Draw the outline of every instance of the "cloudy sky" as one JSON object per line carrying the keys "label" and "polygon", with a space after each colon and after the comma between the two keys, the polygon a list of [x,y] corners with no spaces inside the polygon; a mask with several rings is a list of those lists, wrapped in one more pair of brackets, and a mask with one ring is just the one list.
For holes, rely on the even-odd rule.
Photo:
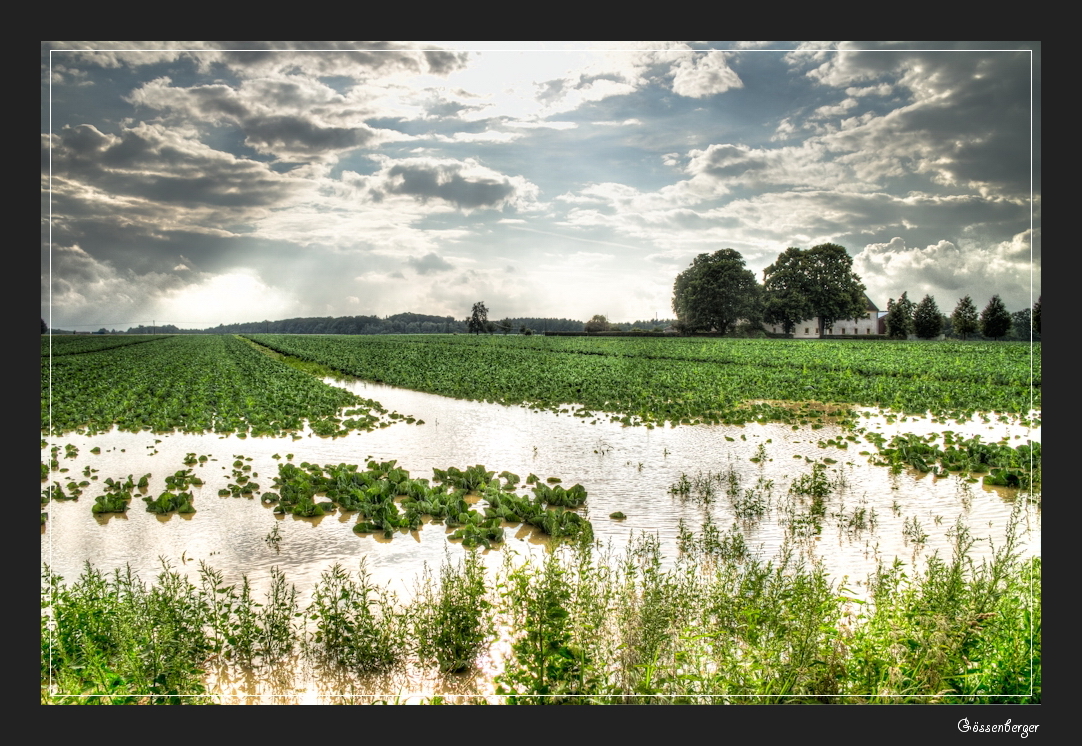
{"label": "cloudy sky", "polygon": [[1014,312],[1040,295],[1040,42],[73,42],[42,43],[42,315],[53,327],[91,329],[169,323],[184,327],[300,316],[388,315],[407,311],[464,317],[482,299],[493,317],[548,316],[586,319],[598,312],[618,321],[670,316],[673,281],[698,253],[737,249],[758,276],[786,247],[835,242],[847,247],[873,301],[884,309],[889,297],[933,295],[946,314],[968,293],[980,308],[997,292]]}

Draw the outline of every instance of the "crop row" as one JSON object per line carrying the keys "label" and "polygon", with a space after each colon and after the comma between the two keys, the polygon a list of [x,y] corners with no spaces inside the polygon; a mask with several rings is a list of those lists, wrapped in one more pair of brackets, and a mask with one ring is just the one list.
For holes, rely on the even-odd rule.
{"label": "crop row", "polygon": [[[592,525],[576,513],[564,509],[581,506],[586,501],[586,491],[578,484],[566,491],[562,487],[550,488],[533,475],[526,482],[535,486],[533,499],[512,493],[520,478],[506,471],[498,476],[479,464],[462,471],[454,467],[434,470],[435,486],[426,479],[414,479],[393,460],[388,462],[369,461],[364,471],[353,465],[281,464],[273,485],[278,491],[261,494],[262,503],[275,504],[274,513],[313,517],[337,510],[347,513],[360,513],[354,531],[361,534],[380,533],[390,539],[399,530],[419,530],[425,517],[457,529],[449,538],[462,541],[465,546],[489,546],[503,541],[503,523],[528,524],[555,538],[592,538]],[[469,506],[465,499],[468,493],[479,493],[487,503],[480,511]]]}
{"label": "crop row", "polygon": [[[128,345],[84,354],[53,357],[51,371],[43,365],[41,376],[41,430],[56,434],[78,430],[90,433],[109,431],[114,425],[125,431],[233,432],[272,435],[302,430],[307,422],[318,435],[334,435],[353,429],[374,429],[402,417],[396,413],[389,414],[377,403],[323,383],[259,352],[246,342],[231,336],[176,336],[145,344]],[[354,407],[342,415],[342,408]]]}
{"label": "crop row", "polygon": [[[971,365],[984,370],[985,380],[934,375],[937,346],[841,343],[717,340],[671,340],[551,339],[551,346],[528,337],[469,339],[465,337],[394,337],[254,335],[252,339],[275,350],[365,379],[455,397],[557,410],[566,405],[581,404],[578,416],[590,417],[601,411],[627,424],[742,422],[757,420],[799,421],[804,415],[770,401],[809,401],[889,407],[895,410],[966,417],[974,411],[1023,413],[1040,406],[1040,388],[1021,376],[1022,358],[986,353],[993,345],[956,345],[958,355],[972,353]],[[862,365],[874,363],[885,370],[881,373],[860,372]],[[998,369],[1013,383],[997,383],[993,371]],[[891,350],[899,357],[889,366]],[[927,359],[916,356],[923,349]]]}
{"label": "crop row", "polygon": [[475,347],[486,346],[535,349],[551,353],[581,354],[785,368],[799,367],[803,370],[860,375],[916,377],[938,380],[964,380],[982,384],[1036,386],[1041,384],[1040,344],[1016,343],[949,342],[930,344],[926,342],[833,341],[678,338],[603,338],[529,336],[525,337],[431,336],[417,335],[400,339],[416,343]]}
{"label": "crop row", "polygon": [[160,340],[167,339],[168,335],[89,336],[82,335],[70,336],[42,336],[41,341],[41,357],[51,356],[55,357],[92,352]]}

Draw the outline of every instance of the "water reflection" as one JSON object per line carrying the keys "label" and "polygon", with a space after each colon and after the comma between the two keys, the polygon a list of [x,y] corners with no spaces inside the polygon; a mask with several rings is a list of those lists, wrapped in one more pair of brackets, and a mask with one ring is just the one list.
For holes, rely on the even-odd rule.
{"label": "water reflection", "polygon": [[[147,580],[166,562],[195,579],[201,562],[223,571],[228,584],[247,574],[257,592],[267,587],[271,568],[278,565],[300,592],[302,606],[322,573],[337,563],[354,570],[363,557],[375,579],[407,598],[426,563],[432,567],[464,550],[447,539],[448,528],[428,522],[417,532],[398,532],[391,538],[353,533],[356,514],[333,514],[313,519],[276,516],[256,498],[217,496],[229,482],[235,458],[251,458],[252,480],[270,491],[279,463],[354,464],[394,459],[414,477],[432,478],[432,469],[483,464],[491,471],[561,478],[565,488],[580,482],[589,493],[586,509],[598,539],[620,550],[635,532],[657,533],[667,556],[675,556],[682,527],[696,532],[707,521],[725,533],[736,523],[754,554],[771,557],[789,536],[810,555],[822,559],[830,572],[858,587],[881,558],[919,562],[934,551],[950,554],[949,530],[960,517],[980,540],[974,550],[978,558],[1001,543],[1018,491],[906,470],[898,474],[869,464],[859,451],[876,451],[868,442],[847,442],[847,448],[818,445],[827,439],[843,440],[848,433],[829,423],[818,429],[780,424],[643,428],[525,408],[457,400],[365,382],[335,383],[425,421],[423,425],[402,424],[328,440],[310,434],[274,439],[201,434],[114,433],[48,438],[66,472],[51,472],[50,481],[91,481],[79,501],[52,501],[41,542],[41,559],[65,578],[73,580],[87,561],[105,570],[130,566]],[[154,497],[165,489],[164,477],[186,467],[183,460],[190,452],[209,459],[191,468],[205,483],[191,488],[196,514],[160,516],[147,513],[137,494],[126,515],[96,517],[89,511],[104,479],[153,474],[147,494]],[[947,430],[993,442],[1006,436],[1013,444],[1040,439],[1040,427],[977,417],[965,424],[932,422],[929,418],[887,418],[877,414],[862,418],[859,425],[885,434]],[[788,489],[823,459],[832,459],[825,472],[834,485],[818,532],[793,523],[802,506]],[[1040,512],[1035,501],[1024,498],[1020,517],[1028,531],[1021,544],[1025,554],[1040,554]],[[506,530],[506,547],[525,554],[545,551],[548,542],[531,527]],[[682,477],[689,481],[719,479],[712,496],[670,494]],[[484,552],[488,564],[497,565],[505,548]],[[927,537],[917,543],[910,527],[916,524]],[[79,449],[76,458],[64,457],[66,443]],[[278,526],[277,549],[265,539]],[[619,510],[627,519],[608,518]]]}

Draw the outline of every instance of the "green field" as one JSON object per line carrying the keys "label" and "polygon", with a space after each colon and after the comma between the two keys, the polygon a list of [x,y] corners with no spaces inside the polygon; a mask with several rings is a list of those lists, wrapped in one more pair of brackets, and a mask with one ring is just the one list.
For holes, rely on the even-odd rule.
{"label": "green field", "polygon": [[[197,576],[164,562],[157,578],[144,580],[131,570],[42,571],[42,702],[177,703],[216,700],[212,674],[287,680],[305,670],[348,683],[353,702],[378,699],[368,678],[422,669],[437,677],[489,676],[485,697],[506,703],[933,703],[1041,702],[1041,560],[1022,551],[1023,522],[1040,516],[1040,445],[1023,432],[994,441],[946,422],[982,413],[981,431],[1017,426],[1016,414],[1040,424],[1040,345],[1014,344],[435,335],[396,336],[182,335],[167,337],[62,337],[42,346],[42,537],[79,524],[74,502],[86,491],[98,538],[120,536],[145,512],[155,514],[146,532],[190,530],[193,537],[215,534],[210,500],[252,499],[246,555],[293,550],[297,527],[328,537],[345,523],[363,558],[401,550],[443,530],[455,548],[437,574],[426,569],[410,599],[398,602],[367,574],[335,564],[324,569],[305,604],[278,567],[265,594],[253,591],[246,576],[232,586],[202,557]],[[310,463],[310,452],[338,446],[343,459],[357,459],[371,433],[337,441],[289,439],[261,465],[226,438],[207,437],[205,457],[193,452],[162,470],[97,467],[106,431],[207,432],[278,437],[311,428],[316,435],[337,436],[414,420],[319,380],[332,372],[447,396],[564,412],[604,424],[567,423],[592,438],[603,430],[658,440],[688,432],[681,425],[783,421],[786,427],[722,427],[717,453],[691,453],[687,473],[659,482],[651,458],[669,462],[683,454],[629,455],[625,470],[651,486],[644,496],[590,515],[585,487],[476,467],[434,469],[431,482],[389,461]],[[828,574],[822,561],[835,530],[845,550],[905,544],[905,563],[890,548],[859,592]],[[663,557],[659,534],[631,535],[621,554],[591,538],[631,517],[657,527],[658,507],[688,506],[691,523],[679,522],[674,556]],[[921,412],[940,425],[925,433],[876,432],[876,417],[856,418],[853,406],[883,407],[889,423]],[[965,522],[972,500],[1000,508],[1006,496],[1017,508],[1003,532]],[[515,563],[528,526],[562,549]],[[959,516],[923,505],[938,484],[955,486]],[[385,432],[404,464],[436,440],[403,437]],[[568,481],[589,482],[591,468],[605,465],[605,451],[587,449]],[[783,546],[772,556],[756,556],[755,544],[773,528],[785,532]],[[952,546],[918,556],[929,534],[946,532]],[[498,642],[504,665],[499,674],[477,673]],[[863,470],[897,477],[864,494]],[[503,553],[504,565],[483,568],[477,548]],[[524,444],[523,475],[534,465],[540,440]],[[95,438],[78,446],[52,437],[77,431]],[[609,419],[633,426],[679,428],[648,433],[603,423]],[[147,464],[159,440],[149,450],[115,462]],[[591,490],[591,500],[629,493],[624,489]],[[437,427],[409,430],[411,436],[435,435]],[[111,523],[131,502],[141,509]]]}
{"label": "green field", "polygon": [[250,339],[283,353],[322,364],[360,378],[453,397],[556,409],[572,403],[584,406],[579,416],[589,417],[595,412],[617,416],[628,424],[739,422],[758,420],[799,421],[801,413],[766,402],[813,402],[878,406],[908,412],[965,417],[978,410],[1022,414],[1041,407],[1040,344],[941,343],[696,339],[692,338],[650,339],[438,336],[434,335],[396,336],[253,335]]}
{"label": "green field", "polygon": [[[796,409],[782,402],[879,406],[897,411],[963,418],[977,411],[1022,414],[1041,407],[1040,344],[834,342],[781,340],[558,338],[537,337],[253,335],[250,339],[267,348],[359,378],[447,396],[556,410],[579,404],[578,417],[605,415],[629,424],[741,423],[751,421],[808,421],[815,408]],[[43,341],[42,388],[42,430],[55,432],[108,430],[113,424],[124,430],[247,432],[270,435],[301,430],[306,419],[320,435],[379,426],[379,405],[326,385],[261,353],[238,337],[201,335],[165,337],[60,337],[53,339],[51,359]],[[359,419],[343,419],[340,410],[351,405],[363,408]]]}
{"label": "green field", "polygon": [[306,422],[320,435],[330,435],[354,429],[368,429],[401,417],[395,413],[386,416],[379,404],[327,385],[309,375],[274,360],[235,336],[137,337],[132,344],[125,337],[55,338],[52,359],[43,357],[41,371],[41,431],[56,434],[81,430],[89,434],[111,430],[113,426],[129,431],[237,432],[258,435],[278,435],[303,429]]}

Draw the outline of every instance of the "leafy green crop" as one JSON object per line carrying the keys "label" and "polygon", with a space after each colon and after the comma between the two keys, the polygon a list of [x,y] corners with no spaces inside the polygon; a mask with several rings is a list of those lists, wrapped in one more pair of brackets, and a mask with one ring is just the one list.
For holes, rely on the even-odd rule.
{"label": "leafy green crop", "polygon": [[879,406],[900,411],[967,417],[975,410],[1026,413],[1041,406],[1040,344],[835,342],[782,340],[569,338],[529,337],[404,336],[254,335],[256,341],[284,354],[319,363],[360,378],[449,396],[560,411],[577,404],[576,416],[595,419],[599,412],[625,424],[738,423],[769,420],[801,423],[823,416],[805,405],[794,409],[793,402],[817,402],[844,405],[835,415],[846,415],[845,405]]}
{"label": "leafy green crop", "polygon": [[[347,433],[350,429],[369,429],[390,423],[385,410],[377,403],[324,383],[265,355],[237,337],[209,336],[175,336],[143,344],[135,344],[56,357],[52,359],[50,388],[49,370],[43,365],[41,383],[41,431],[48,432],[51,412],[52,431],[56,434],[78,430],[91,434],[116,427],[128,431],[249,433],[253,435],[275,435],[302,430],[307,422],[318,435],[330,436]],[[348,407],[361,418],[343,419],[342,411]]]}

